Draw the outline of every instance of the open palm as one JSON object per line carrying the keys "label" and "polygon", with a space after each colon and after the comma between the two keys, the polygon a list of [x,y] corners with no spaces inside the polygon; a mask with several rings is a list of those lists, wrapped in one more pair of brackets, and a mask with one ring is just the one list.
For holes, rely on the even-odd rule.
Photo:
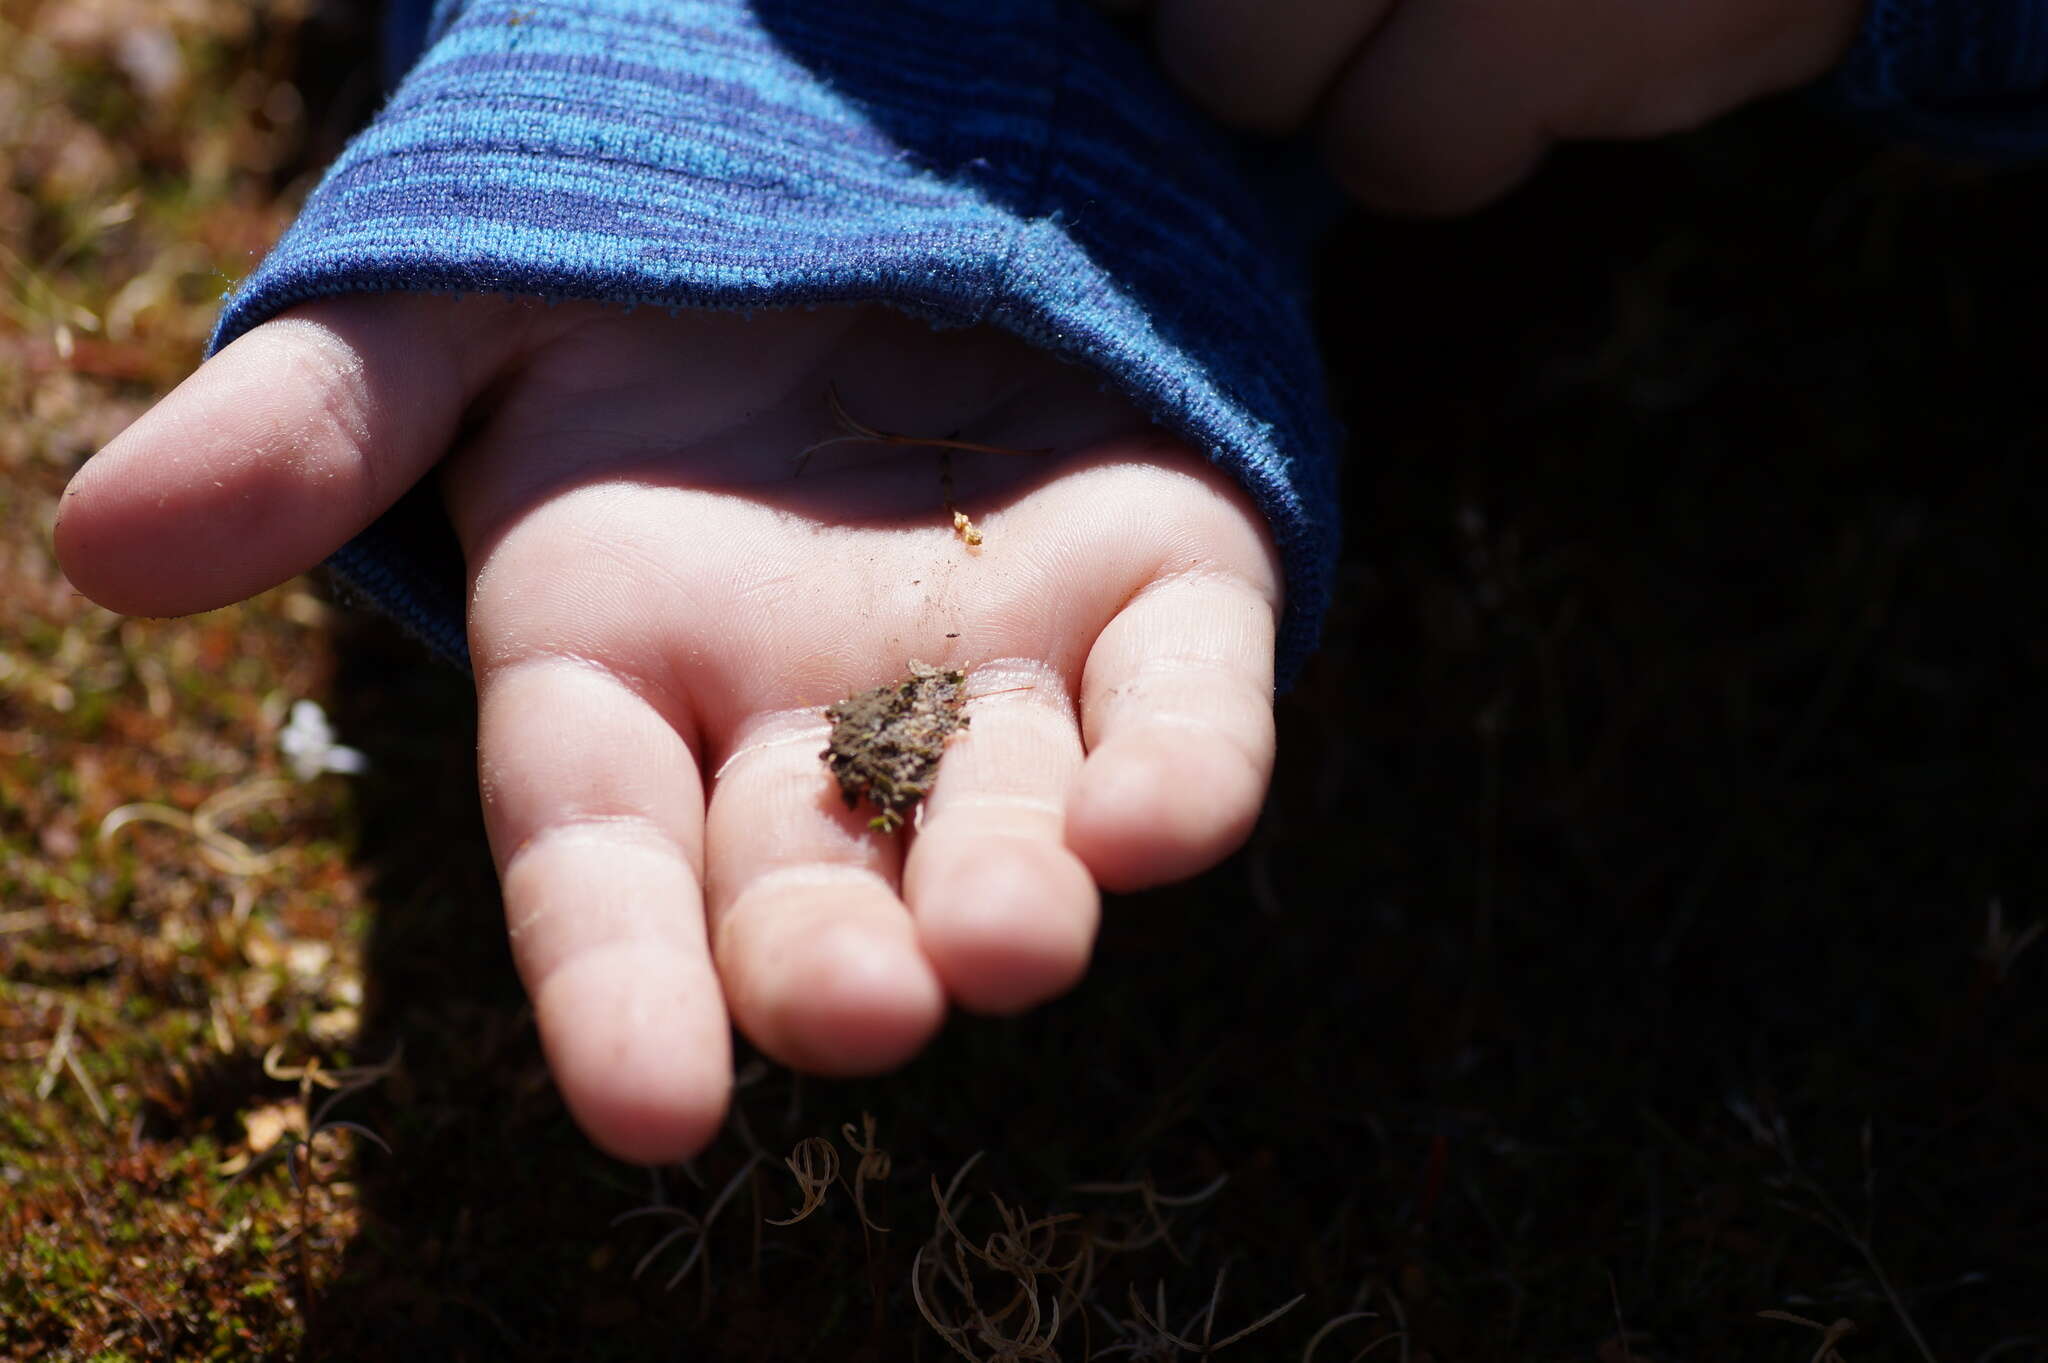
{"label": "open palm", "polygon": [[[1272,661],[1280,578],[1263,523],[1233,483],[1073,368],[986,330],[940,332],[884,311],[826,310],[742,316],[395,296],[323,301],[256,329],[221,353],[81,471],[63,508],[57,547],[71,579],[102,604],[141,614],[180,614],[244,597],[321,560],[435,466],[472,575],[468,627],[480,703],[480,786],[516,954],[558,1083],[589,1134],[621,1157],[654,1162],[694,1153],[716,1132],[730,1088],[729,1020],[772,1056],[809,1071],[852,1074],[899,1064],[930,1038],[948,1006],[1012,1012],[1069,988],[1085,967],[1097,921],[1096,884],[1126,889],[1189,875],[1225,855],[1249,830],[1270,772]],[[911,658],[967,669],[971,727],[953,741],[917,827],[890,836],[845,807],[822,761],[827,703],[902,675]],[[799,474],[796,454],[834,434],[827,392],[870,427],[1032,452],[951,454],[952,495],[987,537],[972,550],[953,534],[935,449],[852,441],[823,447]]]}

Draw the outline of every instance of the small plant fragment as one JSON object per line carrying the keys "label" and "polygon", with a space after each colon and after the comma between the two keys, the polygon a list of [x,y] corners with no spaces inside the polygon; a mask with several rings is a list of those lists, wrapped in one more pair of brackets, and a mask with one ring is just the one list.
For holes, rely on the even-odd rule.
{"label": "small plant fragment", "polygon": [[951,513],[953,531],[969,549],[981,547],[984,539],[982,532],[973,524],[968,515],[954,504],[951,450],[940,450],[940,465],[942,496],[946,509]]}
{"label": "small plant fragment", "polygon": [[983,542],[983,534],[954,502],[952,451],[1028,455],[1051,454],[1050,448],[1026,449],[964,441],[949,437],[921,437],[880,430],[857,420],[846,411],[835,384],[828,384],[827,397],[832,416],[843,434],[816,442],[796,455],[797,472],[801,472],[811,455],[820,449],[843,443],[869,443],[930,447],[939,450],[942,499],[955,533],[968,548],[978,548]]}
{"label": "small plant fragment", "polygon": [[864,797],[879,810],[868,826],[883,833],[893,833],[929,791],[949,737],[969,724],[964,711],[966,673],[910,660],[907,678],[850,696],[824,712],[832,725],[828,746],[821,754],[837,782],[848,809],[854,809]]}

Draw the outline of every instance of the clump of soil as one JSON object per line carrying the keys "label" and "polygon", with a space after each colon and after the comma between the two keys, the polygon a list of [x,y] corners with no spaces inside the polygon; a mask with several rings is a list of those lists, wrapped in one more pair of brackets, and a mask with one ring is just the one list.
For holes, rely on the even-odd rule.
{"label": "clump of soil", "polygon": [[880,811],[868,826],[892,834],[929,791],[948,738],[970,722],[963,712],[965,673],[910,660],[908,678],[853,695],[825,710],[832,727],[827,749],[821,755],[835,777],[848,809],[854,809],[864,797]]}

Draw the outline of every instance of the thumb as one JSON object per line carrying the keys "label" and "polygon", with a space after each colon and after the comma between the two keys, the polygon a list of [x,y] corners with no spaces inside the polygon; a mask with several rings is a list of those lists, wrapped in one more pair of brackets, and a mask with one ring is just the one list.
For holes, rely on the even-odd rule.
{"label": "thumb", "polygon": [[55,548],[66,577],[92,600],[123,613],[163,617],[211,609],[252,595],[317,564],[387,509],[447,451],[469,400],[508,351],[506,327],[474,325],[480,314],[432,297],[389,295],[323,300],[256,327],[216,355],[86,464],[66,489],[55,530]]}

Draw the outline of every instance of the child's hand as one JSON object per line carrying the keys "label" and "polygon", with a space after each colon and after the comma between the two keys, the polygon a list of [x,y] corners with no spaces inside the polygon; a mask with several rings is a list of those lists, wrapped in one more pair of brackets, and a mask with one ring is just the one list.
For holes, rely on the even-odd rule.
{"label": "child's hand", "polygon": [[[1018,1010],[1067,989],[1083,971],[1097,922],[1096,884],[1130,888],[1192,874],[1231,851],[1253,823],[1272,763],[1271,676],[1280,579],[1262,521],[1231,481],[1096,388],[1093,377],[986,331],[942,333],[878,310],[725,316],[386,295],[315,303],[252,331],[213,359],[85,468],[67,495],[56,538],[65,570],[85,593],[117,610],[158,616],[210,609],[316,564],[440,461],[444,493],[471,567],[470,637],[480,700],[480,781],[516,954],[557,1080],[581,1123],[609,1151],[645,1162],[689,1155],[714,1135],[729,1089],[728,1016],[772,1056],[826,1074],[880,1070],[906,1059],[935,1031],[949,1001],[979,1012]],[[886,837],[844,807],[822,761],[824,704],[903,674],[909,658],[968,666],[971,726],[950,748],[918,829]],[[987,536],[971,553],[949,528],[933,450],[840,443],[795,477],[797,452],[829,435],[828,384],[856,419],[881,429],[1053,453],[954,455],[955,498]]]}
{"label": "child's hand", "polygon": [[1864,0],[1100,0],[1108,9],[1153,9],[1159,56],[1185,89],[1216,116],[1234,125],[1277,133],[1314,126],[1341,181],[1366,203],[1393,211],[1448,214],[1476,206],[1520,181],[1558,139],[1651,137],[1696,126],[1751,99],[1810,82],[1823,74],[1848,50]]}

